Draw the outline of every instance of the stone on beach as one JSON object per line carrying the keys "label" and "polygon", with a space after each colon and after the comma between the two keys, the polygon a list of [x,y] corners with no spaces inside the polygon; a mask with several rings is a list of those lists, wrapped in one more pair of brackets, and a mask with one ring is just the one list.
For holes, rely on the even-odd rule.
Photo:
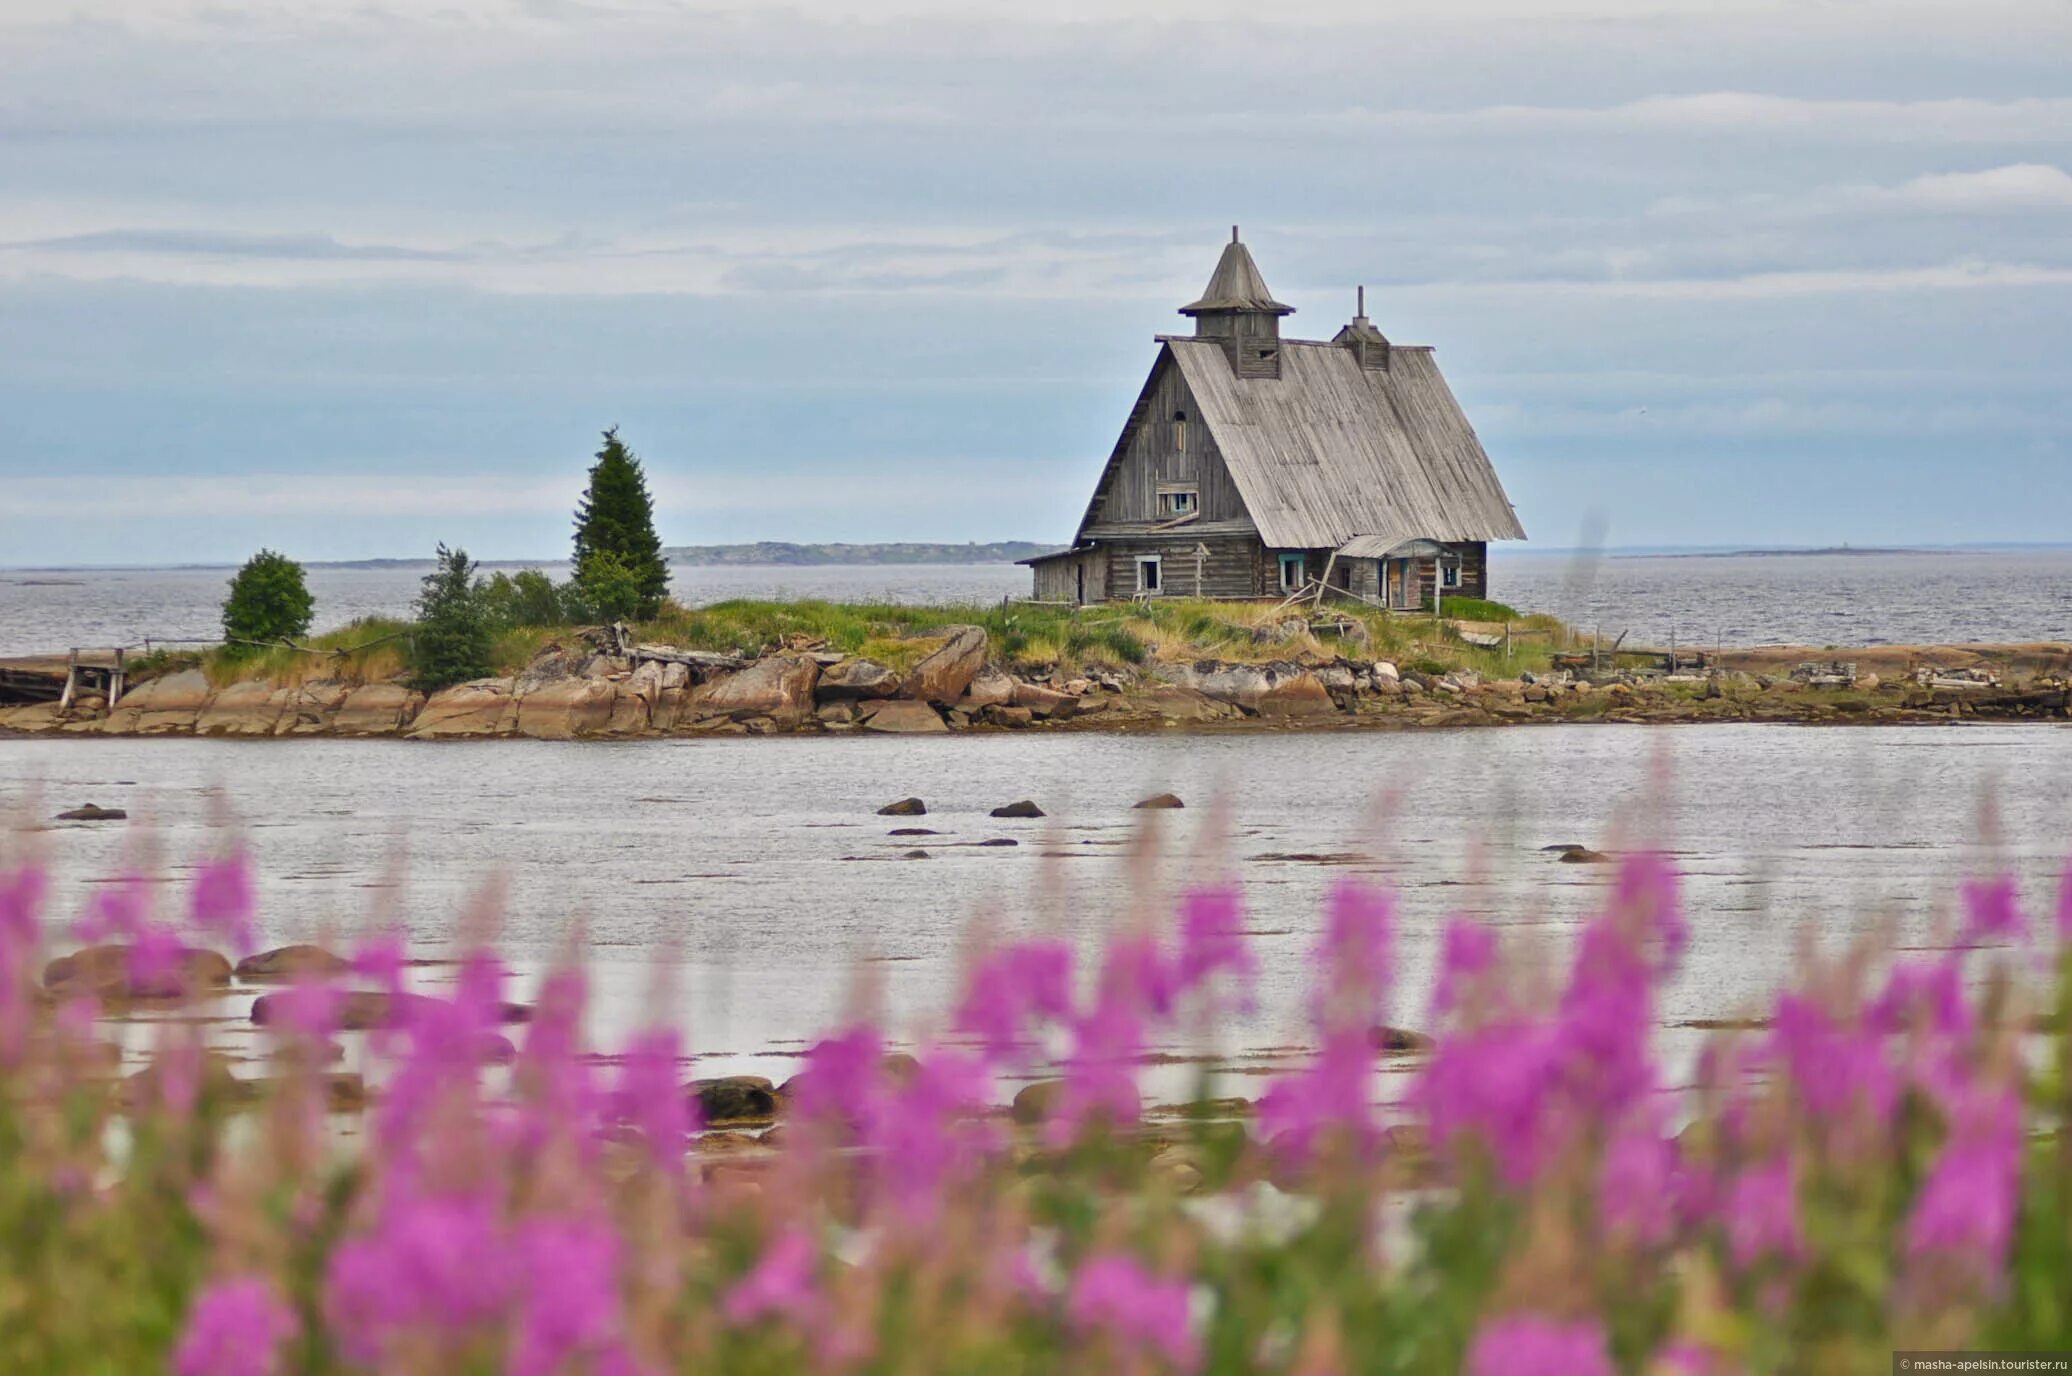
{"label": "stone on beach", "polygon": [[685,1089],[698,1106],[701,1122],[706,1126],[765,1124],[775,1120],[780,1098],[769,1079],[758,1076],[740,1075],[692,1081]]}
{"label": "stone on beach", "polygon": [[919,661],[905,679],[900,690],[900,697],[947,706],[961,698],[985,665],[989,642],[986,630],[976,626],[944,627],[947,638],[942,645]]}
{"label": "stone on beach", "polygon": [[809,655],[773,655],[758,661],[744,669],[699,686],[691,695],[687,710],[699,715],[723,715],[738,720],[763,716],[786,725],[795,725],[813,715],[816,687],[821,675],[820,665]]}
{"label": "stone on beach", "polygon": [[900,684],[900,676],[887,666],[867,658],[853,657],[842,660],[823,671],[816,686],[816,695],[821,701],[842,700],[855,701],[890,698],[897,694]]}
{"label": "stone on beach", "polygon": [[989,707],[1003,707],[1012,705],[1016,686],[1015,679],[989,663],[972,679],[958,705],[969,711],[980,712]]}
{"label": "stone on beach", "polygon": [[925,815],[927,809],[924,801],[918,797],[907,797],[880,807],[877,811],[878,816],[914,816]]}
{"label": "stone on beach", "polygon": [[105,733],[148,735],[190,731],[215,692],[201,669],[187,669],[149,680],[126,693],[100,726]]}
{"label": "stone on beach", "polygon": [[863,703],[859,709],[859,723],[868,731],[902,734],[930,734],[947,733],[949,728],[935,709],[923,701],[898,699],[888,701]]}
{"label": "stone on beach", "polygon": [[518,704],[512,679],[487,679],[456,685],[431,695],[411,725],[407,735],[420,739],[475,738],[511,735],[517,728]]}
{"label": "stone on beach", "polygon": [[1067,693],[1040,685],[1017,681],[1014,687],[1012,705],[1029,710],[1035,717],[1047,719],[1069,717],[1077,708],[1079,700]]}
{"label": "stone on beach", "polygon": [[563,740],[602,733],[609,726],[616,692],[612,682],[569,677],[545,681],[529,689],[521,679],[515,726],[518,734],[536,739]]}
{"label": "stone on beach", "polygon": [[128,945],[106,944],[83,948],[50,961],[42,974],[43,987],[57,995],[87,995],[115,999],[149,999],[170,998],[224,988],[230,983],[232,968],[228,959],[211,949],[178,947],[166,962],[171,968],[145,975],[136,974],[132,969],[133,948]]}
{"label": "stone on beach", "polygon": [[992,809],[989,815],[995,818],[1018,819],[1028,819],[1045,817],[1045,813],[1034,801],[1024,799]]}
{"label": "stone on beach", "polygon": [[1160,810],[1185,808],[1184,802],[1176,795],[1168,792],[1156,794],[1141,800],[1132,806],[1134,810]]}
{"label": "stone on beach", "polygon": [[292,944],[247,956],[238,962],[234,972],[239,981],[256,981],[290,979],[306,975],[327,976],[342,973],[351,963],[345,958],[314,944]]}

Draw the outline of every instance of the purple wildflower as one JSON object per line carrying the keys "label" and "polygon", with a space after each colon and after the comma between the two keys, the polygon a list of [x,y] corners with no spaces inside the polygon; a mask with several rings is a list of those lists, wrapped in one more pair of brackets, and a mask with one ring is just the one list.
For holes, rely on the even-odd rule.
{"label": "purple wildflower", "polygon": [[951,1024],[958,1032],[980,1038],[988,1057],[999,1063],[1019,1055],[1042,1020],[1062,1018],[1071,1010],[1072,951],[1066,943],[1046,938],[1010,944],[988,954],[975,965]]}
{"label": "purple wildflower", "polygon": [[1443,1017],[1459,1007],[1464,997],[1465,987],[1494,967],[1497,951],[1496,933],[1487,926],[1464,916],[1455,915],[1448,920],[1442,935],[1440,967],[1432,1003],[1434,1017]]}
{"label": "purple wildflower", "polygon": [[1991,1275],[2004,1263],[2013,1229],[2019,1189],[2021,1136],[2019,1103],[2011,1094],[1971,1092],[1951,1107],[1952,1132],[1921,1190],[1907,1224],[1909,1253],[1914,1256],[1940,1252],[1976,1262]]}
{"label": "purple wildflower", "polygon": [[1202,1355],[1200,1341],[1192,1330],[1189,1288],[1185,1279],[1163,1279],[1152,1274],[1128,1254],[1100,1253],[1085,1260],[1073,1276],[1066,1302],[1069,1319],[1081,1332],[1104,1332],[1122,1343],[1161,1355],[1175,1368],[1190,1370],[1199,1364]]}
{"label": "purple wildflower", "polygon": [[49,888],[48,872],[42,866],[30,864],[0,874],[0,941],[10,940],[25,946],[33,946],[40,926],[40,912]]}
{"label": "purple wildflower", "polygon": [[75,936],[84,943],[92,944],[132,939],[145,927],[150,906],[149,885],[142,875],[131,872],[97,888],[84,912],[74,925]]}
{"label": "purple wildflower", "polygon": [[1925,962],[1903,961],[1894,964],[1881,997],[1867,1010],[1866,1023],[1876,1031],[1889,1034],[1923,1029],[1941,1036],[1968,1039],[1975,1029],[1976,1019],[1965,993],[1960,958],[1950,956]]}
{"label": "purple wildflower", "polygon": [[753,1269],[730,1289],[721,1303],[727,1321],[741,1326],[771,1315],[785,1316],[797,1321],[808,1321],[819,1312],[820,1300],[817,1288],[818,1250],[812,1236],[796,1227],[779,1234],[766,1247]]}
{"label": "purple wildflower", "polygon": [[1318,953],[1323,988],[1315,1012],[1320,1025],[1356,1022],[1363,1026],[1373,1017],[1390,980],[1393,939],[1393,900],[1388,893],[1349,876],[1333,885],[1327,901],[1326,928]]}
{"label": "purple wildflower", "polygon": [[1239,892],[1232,884],[1193,889],[1181,898],[1178,976],[1183,989],[1197,989],[1220,973],[1229,975],[1246,991],[1256,974],[1256,958],[1244,938],[1243,912]]}
{"label": "purple wildflower", "polygon": [[1512,1314],[1484,1324],[1471,1345],[1465,1364],[1466,1376],[1615,1376],[1601,1325],[1592,1321],[1562,1322],[1532,1314]]}
{"label": "purple wildflower", "polygon": [[1116,937],[1107,950],[1100,976],[1097,996],[1100,1001],[1125,1005],[1160,1019],[1170,1015],[1184,987],[1178,963],[1170,959],[1150,934]]}
{"label": "purple wildflower", "polygon": [[638,1035],[629,1046],[622,1065],[614,1097],[614,1117],[636,1126],[657,1167],[673,1172],[681,1167],[686,1136],[691,1129],[692,1102],[679,1085],[678,1058],[681,1046],[676,1030],[661,1026]]}
{"label": "purple wildflower", "polygon": [[1805,1107],[1815,1117],[1833,1122],[1860,1114],[1879,1127],[1889,1123],[1899,1101],[1899,1077],[1888,1059],[1883,1037],[1876,1027],[1842,1025],[1826,1010],[1802,995],[1788,994],[1779,998],[1769,1046],[1782,1060]]}
{"label": "purple wildflower", "polygon": [[1794,1167],[1789,1156],[1780,1156],[1770,1162],[1743,1170],[1728,1190],[1724,1213],[1730,1253],[1737,1266],[1748,1267],[1767,1257],[1796,1258],[1803,1252]]}
{"label": "purple wildflower", "polygon": [[859,1024],[836,1036],[821,1040],[807,1050],[804,1067],[794,1081],[798,1113],[806,1119],[854,1128],[864,1127],[878,1110],[883,1072],[884,1042],[875,1028]]}
{"label": "purple wildflower", "polygon": [[2060,884],[2056,917],[2056,929],[2059,939],[2064,942],[2072,942],[2072,865],[2068,865],[2061,879]]}
{"label": "purple wildflower", "polygon": [[1533,1022],[1508,1019],[1442,1038],[1412,1095],[1426,1113],[1433,1142],[1443,1148],[1462,1138],[1474,1139],[1492,1154],[1503,1177],[1512,1184],[1524,1184],[1537,1174],[1552,1144],[1543,1115],[1556,1058],[1557,1044],[1551,1029]]}
{"label": "purple wildflower", "polygon": [[1623,1111],[1653,1090],[1655,1078],[1647,1040],[1654,1021],[1650,972],[1634,949],[1627,934],[1602,917],[1588,925],[1582,933],[1569,986],[1563,994],[1555,1031],[1564,1089],[1576,1105],[1607,1115]]}
{"label": "purple wildflower", "polygon": [[0,871],[0,1066],[12,1065],[23,1055],[35,1009],[26,992],[32,981],[30,963],[36,948],[40,924],[40,911],[49,880],[41,866],[25,865],[11,871]]}
{"label": "purple wildflower", "polygon": [[2012,875],[2004,874],[1992,878],[1969,880],[1962,886],[1961,893],[1965,914],[1959,941],[1967,945],[2004,939],[2019,940],[2025,931],[2025,922],[2021,914],[2016,883]]}
{"label": "purple wildflower", "polygon": [[979,1116],[989,1097],[990,1079],[984,1062],[975,1056],[940,1047],[922,1048],[910,1073],[887,1086],[868,1122],[866,1144],[899,1218],[925,1223],[931,1221],[943,1188],[965,1178],[996,1137]]}
{"label": "purple wildflower", "polygon": [[1344,1132],[1361,1151],[1371,1147],[1376,1137],[1369,1091],[1373,1064],[1372,1042],[1364,1029],[1342,1029],[1328,1033],[1316,1056],[1308,1063],[1273,1081],[1258,1102],[1260,1133],[1275,1149],[1298,1161],[1307,1161],[1316,1150],[1318,1137],[1336,1131]]}
{"label": "purple wildflower", "polygon": [[523,1275],[524,1295],[515,1309],[509,1376],[549,1376],[569,1369],[578,1358],[598,1359],[621,1350],[623,1319],[618,1287],[619,1246],[617,1234],[606,1220],[539,1218],[520,1224],[511,1242],[518,1270]]}
{"label": "purple wildflower", "polygon": [[241,846],[225,856],[204,861],[196,872],[191,893],[190,913],[195,926],[199,931],[220,933],[240,952],[249,952],[256,947],[254,886],[250,856]]}
{"label": "purple wildflower", "polygon": [[376,1364],[390,1343],[416,1331],[457,1336],[495,1319],[508,1304],[516,1278],[514,1257],[494,1199],[481,1195],[391,1197],[371,1233],[343,1241],[332,1254],[327,1277],[326,1316],[352,1360]]}
{"label": "purple wildflower", "polygon": [[1073,1022],[1073,1044],[1065,1063],[1066,1073],[1055,1112],[1049,1121],[1048,1133],[1056,1145],[1071,1141],[1088,1122],[1099,1118],[1114,1123],[1134,1122],[1142,1109],[1133,1063],[1144,1047],[1144,1023],[1136,1007],[1121,997],[1102,997],[1089,1013]]}
{"label": "purple wildflower", "polygon": [[213,1282],[196,1299],[172,1361],[176,1376],[271,1376],[280,1370],[280,1349],[300,1330],[297,1318],[269,1281],[248,1276]]}
{"label": "purple wildflower", "polygon": [[1688,924],[1683,912],[1677,873],[1665,856],[1652,850],[1630,854],[1622,860],[1614,883],[1613,912],[1630,926],[1636,939],[1657,938],[1662,942],[1666,963],[1673,964],[1681,955],[1688,941]]}
{"label": "purple wildflower", "polygon": [[1599,1211],[1608,1230],[1643,1246],[1657,1246],[1668,1239],[1675,1221],[1678,1191],[1676,1146],[1651,1124],[1635,1124],[1616,1133],[1605,1148],[1599,1174]]}

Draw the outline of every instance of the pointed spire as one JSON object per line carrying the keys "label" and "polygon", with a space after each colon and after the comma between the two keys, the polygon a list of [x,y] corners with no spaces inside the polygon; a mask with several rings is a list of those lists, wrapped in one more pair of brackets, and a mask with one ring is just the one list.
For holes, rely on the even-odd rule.
{"label": "pointed spire", "polygon": [[1199,299],[1179,309],[1182,315],[1196,316],[1210,312],[1239,311],[1268,312],[1278,316],[1293,314],[1293,308],[1274,300],[1248,250],[1238,236],[1238,227],[1233,225],[1231,242],[1225,247],[1207,286]]}

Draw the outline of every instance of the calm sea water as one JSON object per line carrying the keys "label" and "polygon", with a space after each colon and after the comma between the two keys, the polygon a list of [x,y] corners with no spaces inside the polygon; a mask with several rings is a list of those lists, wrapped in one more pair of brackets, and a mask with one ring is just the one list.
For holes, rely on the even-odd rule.
{"label": "calm sea water", "polygon": [[[1493,595],[1522,609],[1557,613],[1579,627],[1629,633],[1634,643],[1843,645],[2072,640],[2072,550],[2039,552],[1747,557],[1617,557],[1594,559],[1498,551],[1493,560]],[[229,570],[216,569],[0,572],[0,654],[214,636]],[[695,605],[736,597],[877,600],[914,603],[988,602],[1029,593],[1030,572],[1014,565],[679,569],[673,578],[676,596]],[[422,569],[310,569],[320,631],[364,615],[406,613],[419,585]],[[559,578],[566,566],[546,565]]]}
{"label": "calm sea water", "polygon": [[[1402,1021],[1422,1021],[1437,929],[1452,912],[1481,914],[1546,944],[1550,971],[1610,877],[1604,867],[1560,865],[1540,847],[1569,842],[1618,847],[1654,826],[1686,877],[1694,933],[1687,966],[1664,1008],[1667,1021],[1747,1012],[1800,968],[1803,933],[1833,947],[1890,919],[1904,945],[1933,945],[1958,879],[1983,862],[1978,809],[1993,800],[1998,855],[2019,873],[2040,919],[2072,840],[2072,728],[1816,729],[1754,725],[1675,728],[1560,726],[1502,731],[1163,737],[810,738],[606,743],[32,739],[0,740],[0,809],[34,820],[85,800],[128,807],[130,825],[56,825],[36,836],[59,870],[58,908],[69,913],[147,837],[178,863],[211,842],[219,803],[245,822],[260,865],[267,941],[334,938],[386,909],[423,942],[450,942],[481,885],[500,884],[508,948],[536,964],[576,940],[597,964],[607,1025],[626,1026],[657,1006],[684,1020],[700,1048],[741,1069],[763,1065],[839,1016],[863,983],[910,1035],[938,1015],[974,920],[1011,932],[1053,927],[1090,940],[1158,884],[1223,868],[1243,882],[1262,970],[1258,1013],[1204,1031],[1222,1047],[1301,1043],[1306,964],[1327,885],[1342,872],[1374,873],[1402,889]],[[994,821],[988,809],[1027,797],[1053,813],[1038,821]],[[927,799],[926,818],[880,819],[874,808],[907,793]],[[1180,813],[1131,812],[1132,801],[1166,788],[1188,800]],[[940,835],[895,838],[892,827],[919,825]]]}

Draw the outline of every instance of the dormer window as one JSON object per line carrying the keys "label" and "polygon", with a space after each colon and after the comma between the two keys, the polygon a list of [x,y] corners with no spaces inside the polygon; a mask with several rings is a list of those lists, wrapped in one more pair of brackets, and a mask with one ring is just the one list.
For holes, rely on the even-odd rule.
{"label": "dormer window", "polygon": [[1199,509],[1198,489],[1193,486],[1175,486],[1161,487],[1158,493],[1159,514],[1162,519],[1196,514]]}

